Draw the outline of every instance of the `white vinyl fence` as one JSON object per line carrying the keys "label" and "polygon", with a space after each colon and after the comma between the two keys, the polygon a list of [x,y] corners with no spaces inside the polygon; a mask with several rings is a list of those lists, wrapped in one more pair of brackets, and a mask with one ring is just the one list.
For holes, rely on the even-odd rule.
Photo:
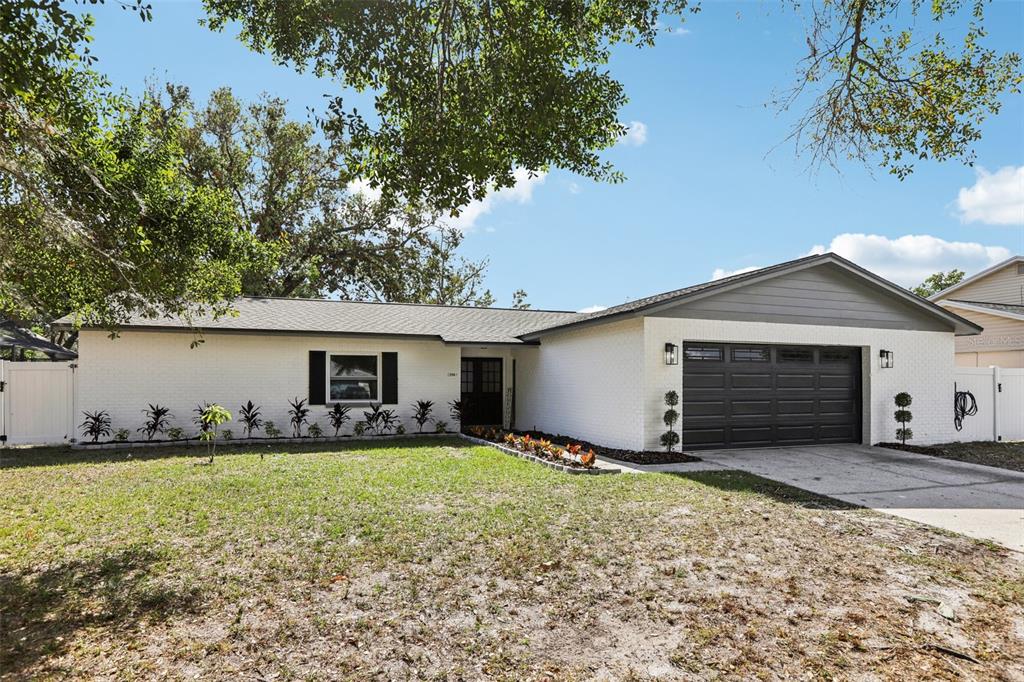
{"label": "white vinyl fence", "polygon": [[71,362],[18,362],[0,361],[0,445],[63,443],[74,437],[74,370]]}
{"label": "white vinyl fence", "polygon": [[968,391],[974,396],[977,406],[977,415],[963,417],[962,429],[959,433],[959,441],[985,440],[990,441],[1003,441],[1024,440],[1024,369],[1011,369],[994,367],[984,368],[967,368],[957,367],[955,373],[956,391]]}

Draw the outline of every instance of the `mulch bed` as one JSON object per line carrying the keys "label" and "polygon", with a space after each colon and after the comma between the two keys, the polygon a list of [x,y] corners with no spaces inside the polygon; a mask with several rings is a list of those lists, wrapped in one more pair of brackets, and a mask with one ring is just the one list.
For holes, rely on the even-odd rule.
{"label": "mulch bed", "polygon": [[574,437],[559,434],[555,435],[539,431],[518,431],[513,431],[518,435],[529,435],[533,438],[542,438],[551,441],[556,444],[575,443],[582,445],[584,449],[593,449],[597,455],[615,460],[637,464],[660,464],[694,462],[701,461],[701,458],[676,451],[672,452],[658,451],[637,451],[612,448],[599,445]]}
{"label": "mulch bed", "polygon": [[876,447],[881,447],[909,452],[934,456],[943,456],[943,450],[933,447],[923,446],[908,444],[885,442],[875,443]]}

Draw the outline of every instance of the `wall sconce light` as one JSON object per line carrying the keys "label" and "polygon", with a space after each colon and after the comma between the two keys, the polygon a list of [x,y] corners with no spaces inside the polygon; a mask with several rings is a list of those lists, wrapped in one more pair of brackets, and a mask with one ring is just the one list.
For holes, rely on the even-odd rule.
{"label": "wall sconce light", "polygon": [[666,365],[678,365],[678,345],[671,343],[666,343],[664,347],[664,356]]}
{"label": "wall sconce light", "polygon": [[879,357],[880,367],[884,369],[892,368],[894,363],[893,352],[889,350],[880,350]]}

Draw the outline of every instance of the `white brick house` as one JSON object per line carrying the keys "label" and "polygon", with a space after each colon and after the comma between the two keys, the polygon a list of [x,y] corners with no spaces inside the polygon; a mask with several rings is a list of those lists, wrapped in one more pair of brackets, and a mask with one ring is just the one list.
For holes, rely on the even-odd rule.
{"label": "white brick house", "polygon": [[436,417],[448,420],[448,402],[463,400],[467,423],[496,424],[563,434],[618,448],[658,449],[665,392],[675,389],[681,397],[679,428],[685,449],[835,442],[877,442],[894,438],[893,395],[904,390],[913,396],[915,443],[953,441],[952,404],[955,336],[980,333],[980,327],[828,253],[654,296],[591,314],[290,299],[239,299],[239,316],[196,321],[204,343],[190,347],[198,332],[177,320],[133,319],[113,341],[104,330],[84,328],[80,333],[76,410],[108,410],[115,428],[138,429],[148,402],[169,406],[179,426],[190,428],[193,407],[202,402],[217,402],[234,411],[249,399],[262,406],[265,417],[286,425],[287,399],[304,397],[314,406],[312,416],[326,429],[325,412],[336,402],[352,405],[355,416],[371,402],[393,407],[412,431],[411,406],[415,400],[433,400]]}

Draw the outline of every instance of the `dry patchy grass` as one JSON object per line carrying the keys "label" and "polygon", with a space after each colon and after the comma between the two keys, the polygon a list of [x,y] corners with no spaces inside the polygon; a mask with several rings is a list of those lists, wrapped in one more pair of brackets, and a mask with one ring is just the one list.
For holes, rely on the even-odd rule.
{"label": "dry patchy grass", "polygon": [[[1006,550],[812,496],[744,474],[570,476],[458,440],[263,450],[229,449],[211,466],[195,466],[195,452],[150,451],[128,460],[124,452],[25,451],[7,460],[0,474],[0,664],[4,678],[213,679],[749,679],[753,678],[1024,679],[1024,565]],[[969,654],[977,663],[958,658],[934,646]]]}

